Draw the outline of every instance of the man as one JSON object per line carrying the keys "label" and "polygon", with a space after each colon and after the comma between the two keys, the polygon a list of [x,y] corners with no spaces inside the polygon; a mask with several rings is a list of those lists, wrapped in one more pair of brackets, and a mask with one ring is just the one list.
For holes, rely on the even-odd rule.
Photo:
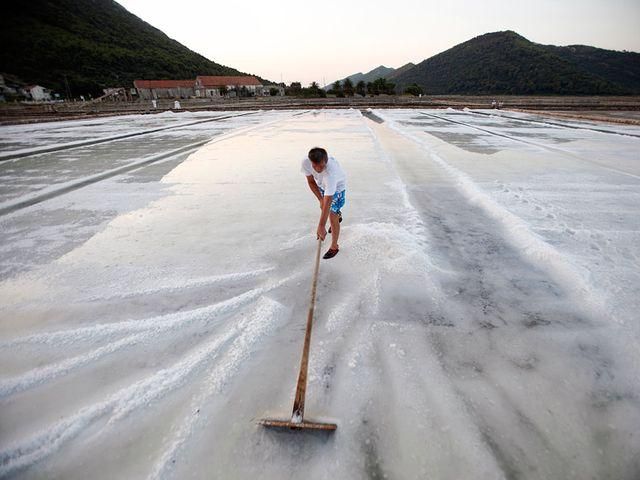
{"label": "man", "polygon": [[341,209],[345,203],[346,175],[335,158],[329,156],[324,148],[316,147],[309,150],[308,157],[303,160],[301,171],[306,176],[309,187],[320,203],[321,214],[317,229],[317,237],[324,240],[327,234],[325,227],[327,219],[331,222],[329,231],[332,236],[331,246],[322,258],[327,259],[333,258],[339,251],[338,239],[340,232],[340,224],[342,220]]}

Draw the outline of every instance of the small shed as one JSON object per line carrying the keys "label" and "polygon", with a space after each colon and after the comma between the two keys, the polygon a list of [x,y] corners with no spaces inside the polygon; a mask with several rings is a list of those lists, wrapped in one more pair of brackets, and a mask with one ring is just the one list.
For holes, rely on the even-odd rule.
{"label": "small shed", "polygon": [[51,101],[51,91],[43,86],[37,85],[30,85],[23,88],[26,97],[34,101]]}

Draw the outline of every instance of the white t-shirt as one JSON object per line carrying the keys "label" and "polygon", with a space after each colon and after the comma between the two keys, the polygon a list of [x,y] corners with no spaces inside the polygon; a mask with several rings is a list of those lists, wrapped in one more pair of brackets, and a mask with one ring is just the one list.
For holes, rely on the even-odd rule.
{"label": "white t-shirt", "polygon": [[301,172],[306,176],[313,176],[318,186],[324,190],[324,194],[328,196],[333,195],[346,189],[346,176],[337,160],[330,155],[325,168],[320,174],[313,169],[311,161],[307,158],[302,161]]}

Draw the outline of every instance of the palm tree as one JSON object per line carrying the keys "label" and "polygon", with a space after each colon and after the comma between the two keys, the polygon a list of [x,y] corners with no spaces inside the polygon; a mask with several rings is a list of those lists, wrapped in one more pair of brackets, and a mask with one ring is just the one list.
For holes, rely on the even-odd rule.
{"label": "palm tree", "polygon": [[348,78],[346,78],[343,83],[343,90],[345,95],[348,96],[353,96],[354,92],[354,87],[352,81]]}

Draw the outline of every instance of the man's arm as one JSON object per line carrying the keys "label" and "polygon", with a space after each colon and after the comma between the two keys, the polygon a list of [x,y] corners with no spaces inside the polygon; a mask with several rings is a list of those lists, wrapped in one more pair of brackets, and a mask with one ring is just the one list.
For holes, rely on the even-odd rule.
{"label": "man's arm", "polygon": [[317,236],[323,240],[324,240],[327,234],[325,226],[329,216],[332,200],[333,195],[325,195],[321,201],[321,207],[322,211],[319,222],[317,230]]}
{"label": "man's arm", "polygon": [[311,175],[307,175],[309,176],[306,176],[308,184],[313,194],[314,194],[321,204],[321,209],[322,207],[322,195],[317,185],[313,176]]}

